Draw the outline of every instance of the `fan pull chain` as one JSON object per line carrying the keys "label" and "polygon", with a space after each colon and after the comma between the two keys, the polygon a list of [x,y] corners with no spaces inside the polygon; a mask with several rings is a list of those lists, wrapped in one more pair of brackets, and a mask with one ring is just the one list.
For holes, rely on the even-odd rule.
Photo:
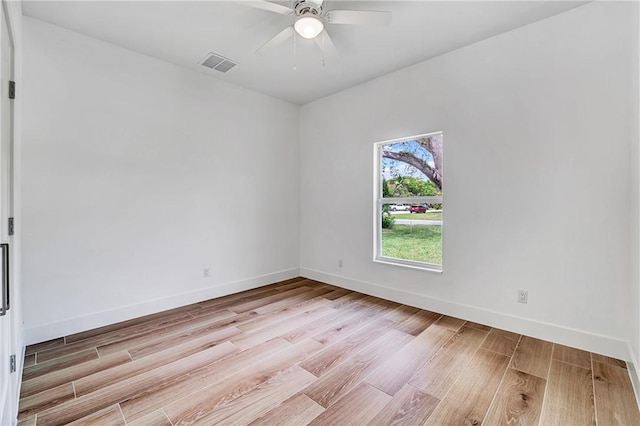
{"label": "fan pull chain", "polygon": [[[297,71],[297,63],[296,65],[297,59],[297,35],[296,31],[294,31],[293,36],[293,71]],[[290,8],[294,10],[295,10],[295,6],[297,2],[297,0],[291,0],[290,4]]]}
{"label": "fan pull chain", "polygon": [[294,31],[293,38],[293,71],[297,71],[296,58],[297,60],[297,39],[296,34]]}
{"label": "fan pull chain", "polygon": [[322,51],[322,67],[325,67],[326,64],[325,61],[324,47],[326,44],[326,29],[322,34],[322,40],[321,42],[323,46]]}

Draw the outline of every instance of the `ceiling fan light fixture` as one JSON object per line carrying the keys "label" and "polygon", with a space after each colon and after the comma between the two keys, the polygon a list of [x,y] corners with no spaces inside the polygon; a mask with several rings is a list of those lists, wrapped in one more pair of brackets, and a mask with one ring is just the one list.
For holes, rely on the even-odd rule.
{"label": "ceiling fan light fixture", "polygon": [[294,27],[297,33],[302,37],[306,39],[312,39],[316,37],[323,31],[324,27],[323,23],[321,19],[311,14],[307,14],[299,17],[295,22]]}

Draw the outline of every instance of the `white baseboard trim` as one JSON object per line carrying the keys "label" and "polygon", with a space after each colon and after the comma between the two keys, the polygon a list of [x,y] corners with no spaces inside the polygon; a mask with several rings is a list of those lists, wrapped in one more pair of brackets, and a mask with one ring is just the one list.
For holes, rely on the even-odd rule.
{"label": "white baseboard trim", "polygon": [[628,372],[633,386],[636,400],[640,408],[640,364],[638,364],[638,360],[635,356],[630,344],[628,344],[628,357],[629,361],[627,361]]}
{"label": "white baseboard trim", "polygon": [[300,271],[301,276],[335,285],[340,287],[389,300],[444,314],[533,337],[629,361],[628,342],[598,334],[548,323],[454,302],[371,283],[331,274],[301,266]]}
{"label": "white baseboard trim", "polygon": [[25,328],[24,333],[25,345],[29,345],[108,325],[186,305],[259,287],[299,276],[299,268],[292,268],[285,270],[210,287],[135,304],[120,307],[109,310],[56,322]]}

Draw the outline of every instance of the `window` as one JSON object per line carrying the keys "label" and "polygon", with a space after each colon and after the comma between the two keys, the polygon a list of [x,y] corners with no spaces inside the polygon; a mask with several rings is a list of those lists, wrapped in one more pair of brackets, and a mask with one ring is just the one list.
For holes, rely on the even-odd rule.
{"label": "window", "polygon": [[442,244],[443,198],[442,186],[443,174],[443,132],[437,132],[411,137],[376,143],[375,147],[374,188],[375,193],[374,220],[374,261],[440,271],[442,270]]}

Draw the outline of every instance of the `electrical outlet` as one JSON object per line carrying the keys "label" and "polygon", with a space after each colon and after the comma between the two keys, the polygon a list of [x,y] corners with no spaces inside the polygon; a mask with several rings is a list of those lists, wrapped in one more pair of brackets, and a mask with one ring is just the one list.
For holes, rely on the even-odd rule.
{"label": "electrical outlet", "polygon": [[210,268],[206,267],[203,270],[203,277],[206,278],[210,277]]}
{"label": "electrical outlet", "polygon": [[343,261],[344,260],[340,259],[338,261],[338,267],[342,268],[343,266]]}
{"label": "electrical outlet", "polygon": [[528,304],[528,291],[524,290],[519,290],[518,293],[518,303]]}

